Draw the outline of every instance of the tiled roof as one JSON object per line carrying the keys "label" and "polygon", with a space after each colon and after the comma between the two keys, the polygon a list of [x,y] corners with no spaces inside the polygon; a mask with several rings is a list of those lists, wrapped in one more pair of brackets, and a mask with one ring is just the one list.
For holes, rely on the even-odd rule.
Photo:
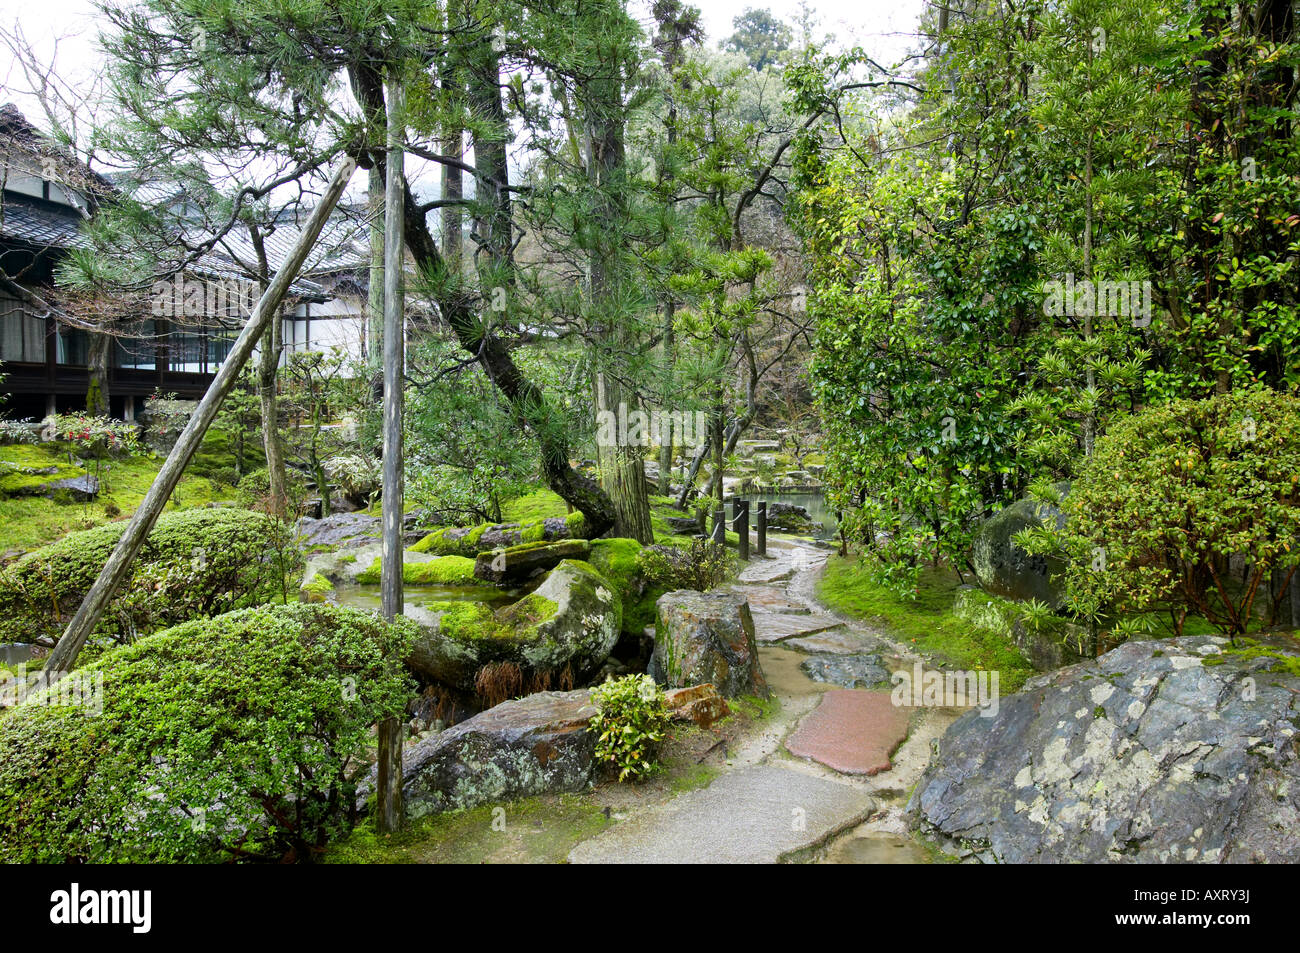
{"label": "tiled roof", "polygon": [[6,239],[20,241],[42,247],[70,248],[84,246],[86,242],[80,231],[81,217],[75,214],[63,214],[37,201],[27,202],[11,194],[0,199],[0,236]]}

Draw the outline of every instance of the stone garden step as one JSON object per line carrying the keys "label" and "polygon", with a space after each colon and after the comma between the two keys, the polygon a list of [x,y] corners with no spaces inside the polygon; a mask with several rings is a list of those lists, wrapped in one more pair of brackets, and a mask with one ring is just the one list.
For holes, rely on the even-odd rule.
{"label": "stone garden step", "polygon": [[788,751],[798,757],[811,759],[844,774],[873,775],[892,767],[891,756],[907,737],[911,710],[893,705],[890,693],[853,690],[832,690],[825,693],[819,706],[810,713],[785,743]]}

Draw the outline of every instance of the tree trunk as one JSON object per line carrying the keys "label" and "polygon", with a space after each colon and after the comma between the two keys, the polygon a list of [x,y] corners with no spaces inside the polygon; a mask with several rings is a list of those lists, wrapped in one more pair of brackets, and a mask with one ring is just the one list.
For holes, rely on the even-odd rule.
{"label": "tree trunk", "polygon": [[271,320],[262,337],[258,371],[258,388],[263,436],[263,446],[267,463],[270,503],[275,515],[283,517],[287,514],[288,502],[284,456],[279,430],[279,410],[276,390],[278,369],[282,347],[282,318],[277,314]]}
{"label": "tree trunk", "polygon": [[[384,277],[384,369],[383,427],[381,613],[390,622],[403,613],[403,553],[402,536],[404,493],[403,458],[404,312],[403,264],[404,156],[403,91],[399,81],[391,78],[387,84],[388,120],[385,208]],[[379,725],[379,759],[377,785],[376,830],[380,833],[393,833],[402,826],[402,742],[400,721],[394,714]]]}
{"label": "tree trunk", "polygon": [[[492,382],[507,401],[517,425],[531,429],[539,442],[542,473],[548,487],[584,515],[585,532],[591,539],[608,532],[614,522],[613,504],[598,485],[571,467],[567,435],[553,425],[553,418],[542,391],[522,374],[506,344],[485,328],[475,311],[475,303],[464,288],[445,280],[449,273],[447,265],[407,184],[404,190],[404,225],[406,245],[417,267],[428,277],[439,280],[432,299],[463,350],[476,358]],[[363,67],[353,71],[354,91],[359,101],[369,106],[383,103],[382,86],[373,70]],[[383,163],[383,156],[373,156],[373,161]]]}
{"label": "tree trunk", "polygon": [[109,358],[113,337],[107,333],[95,333],[90,335],[90,343],[88,357],[88,385],[86,399],[87,415],[105,417],[109,414],[109,400],[107,379]]}

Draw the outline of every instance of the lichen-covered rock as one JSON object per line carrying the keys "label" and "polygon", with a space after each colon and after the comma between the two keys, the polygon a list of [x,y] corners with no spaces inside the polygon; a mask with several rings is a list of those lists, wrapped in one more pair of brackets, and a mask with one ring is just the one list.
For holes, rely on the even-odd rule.
{"label": "lichen-covered rock", "polygon": [[658,598],[653,667],[656,679],[671,688],[706,682],[713,684],[724,697],[747,695],[768,696],[767,685],[759,664],[752,616],[746,597],[735,593],[714,591],[675,590]]}
{"label": "lichen-covered rock", "polygon": [[599,670],[617,641],[621,625],[621,600],[609,582],[588,564],[565,559],[532,594],[495,611],[481,602],[438,602],[414,609],[408,615],[422,628],[408,663],[424,676],[465,691],[475,691],[481,673],[486,666],[510,664],[530,684],[541,682],[578,684]]}
{"label": "lichen-covered rock", "polygon": [[408,817],[417,818],[429,814],[547,793],[575,792],[584,789],[591,781],[595,740],[587,725],[596,712],[586,690],[563,692],[542,692],[500,704],[409,748],[403,756],[403,796]]}
{"label": "lichen-covered rock", "polygon": [[[408,816],[415,818],[435,813],[543,794],[581,791],[593,779],[595,739],[588,726],[597,709],[590,703],[590,692],[584,689],[565,692],[544,691],[501,703],[406,749],[403,759],[403,795]],[[673,720],[706,724],[727,713],[727,705],[710,685],[702,685],[667,694],[666,704]],[[374,771],[357,792],[362,801],[374,790]]]}
{"label": "lichen-covered rock", "polygon": [[[305,517],[298,522],[298,533],[305,548],[314,549],[324,547],[351,548],[380,543],[382,535],[382,522],[380,518],[359,512],[335,512],[329,516],[315,519]],[[406,513],[403,522],[403,535],[404,545],[411,545],[424,538],[426,534],[416,529],[423,515],[419,510]]]}
{"label": "lichen-covered rock", "polygon": [[1034,678],[1016,695],[1001,699],[993,718],[972,710],[949,728],[908,806],[922,829],[954,840],[981,856],[1007,862],[1300,862],[1300,644],[1292,637],[1272,637],[1267,645],[1237,651],[1215,636],[1127,643],[1097,659]]}
{"label": "lichen-covered rock", "polygon": [[[972,546],[972,564],[981,587],[995,594],[1021,600],[1036,599],[1058,609],[1062,603],[1061,593],[1052,578],[1061,574],[1063,567],[1058,560],[1028,553],[1013,543],[1013,536],[1023,530],[1040,528],[1046,520],[1054,521],[1058,528],[1063,527],[1065,518],[1060,509],[1032,498],[1024,498],[1005,508],[984,522],[977,533]],[[1063,495],[1068,492],[1070,485],[1062,483],[1054,487]]]}
{"label": "lichen-covered rock", "polygon": [[562,541],[526,543],[499,550],[479,553],[474,563],[473,573],[475,577],[490,583],[510,585],[525,582],[536,574],[553,568],[565,559],[587,560],[591,552],[591,544],[585,540],[560,540]]}

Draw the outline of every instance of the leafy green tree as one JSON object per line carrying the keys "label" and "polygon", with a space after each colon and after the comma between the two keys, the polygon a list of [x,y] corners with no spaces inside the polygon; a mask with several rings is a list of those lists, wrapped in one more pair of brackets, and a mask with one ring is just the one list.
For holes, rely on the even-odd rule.
{"label": "leafy green tree", "polygon": [[744,11],[733,19],[734,33],[719,44],[721,49],[744,55],[753,69],[760,71],[778,64],[783,54],[790,50],[794,37],[789,25],[772,14],[771,9],[746,7]]}

